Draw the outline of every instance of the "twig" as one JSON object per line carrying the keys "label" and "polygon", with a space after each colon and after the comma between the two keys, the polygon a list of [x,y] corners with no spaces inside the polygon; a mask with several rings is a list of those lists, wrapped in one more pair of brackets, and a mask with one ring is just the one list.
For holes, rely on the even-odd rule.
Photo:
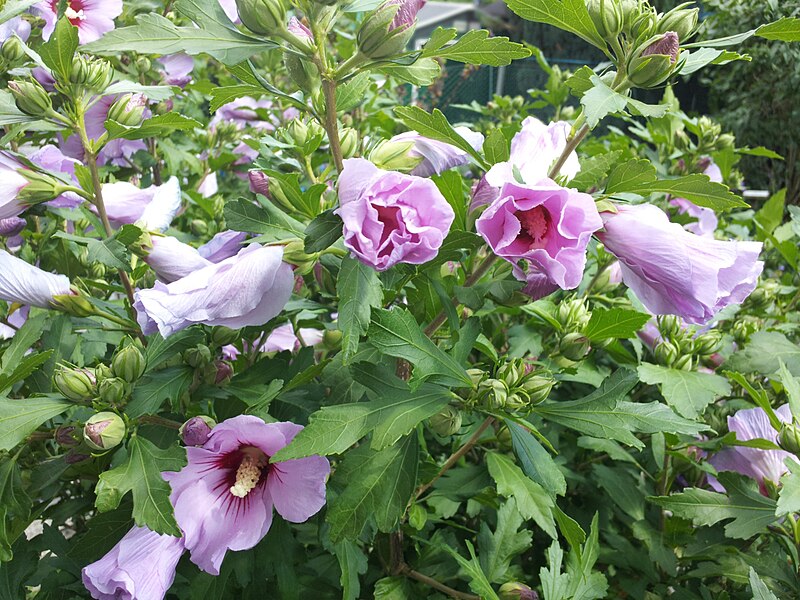
{"label": "twig", "polygon": [[405,564],[401,564],[401,573],[407,577],[414,579],[427,585],[453,598],[460,600],[481,600],[479,596],[459,591],[452,588],[434,579],[412,569]]}

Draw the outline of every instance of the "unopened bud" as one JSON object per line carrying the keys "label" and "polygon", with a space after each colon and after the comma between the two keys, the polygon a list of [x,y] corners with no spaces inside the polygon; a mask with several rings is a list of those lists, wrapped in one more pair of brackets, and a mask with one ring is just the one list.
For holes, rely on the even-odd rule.
{"label": "unopened bud", "polygon": [[91,456],[87,454],[76,452],[72,450],[65,455],[65,461],[68,465],[72,465],[87,461],[87,460],[91,459]]}
{"label": "unopened bud", "polygon": [[80,443],[80,441],[77,437],[79,434],[75,426],[70,425],[68,426],[62,426],[56,429],[55,440],[61,446],[67,448],[77,447]]}
{"label": "unopened bud", "polygon": [[509,393],[507,386],[503,381],[496,379],[487,379],[478,385],[478,396],[484,406],[491,410],[501,409],[505,406]]}
{"label": "unopened bud", "polygon": [[116,100],[109,110],[107,119],[125,126],[134,127],[141,125],[146,107],[147,101],[146,97],[141,94],[126,94]]}
{"label": "unopened bud", "polygon": [[800,429],[795,423],[787,423],[782,426],[779,434],[778,443],[781,448],[786,451],[795,454],[800,455]]}
{"label": "unopened bud", "polygon": [[249,171],[249,178],[250,190],[254,193],[259,194],[265,197],[269,198],[270,191],[269,178],[265,173],[258,171]]}
{"label": "unopened bud", "polygon": [[66,187],[62,182],[50,175],[27,169],[23,169],[17,172],[30,182],[18,192],[17,197],[22,203],[32,205],[53,200],[59,196],[64,192]]}
{"label": "unopened bud", "polygon": [[733,148],[735,145],[735,136],[731,134],[721,134],[717,139],[716,143],[716,147],[721,150]]}
{"label": "unopened bud", "polygon": [[304,242],[298,238],[289,242],[284,248],[283,259],[286,263],[297,266],[296,274],[305,275],[311,272],[319,257],[319,253],[307,254],[304,249]]}
{"label": "unopened bud", "polygon": [[415,30],[417,13],[424,3],[417,0],[387,0],[367,17],[362,23],[357,32],[357,41],[359,52],[374,60],[391,57],[404,51]]}
{"label": "unopened bud", "polygon": [[59,368],[55,372],[53,378],[54,386],[68,399],[79,402],[85,401],[94,397],[95,393],[95,378],[89,371],[82,369]]}
{"label": "unopened bud", "polygon": [[699,8],[686,8],[693,3],[685,3],[676,7],[665,14],[660,16],[657,23],[657,32],[663,34],[672,31],[678,34],[680,40],[688,40],[694,33],[697,27],[699,16]]}
{"label": "unopened bud", "polygon": [[559,344],[559,352],[566,358],[572,361],[580,361],[588,354],[591,348],[589,339],[583,334],[577,332],[573,332],[565,335],[561,340]]}
{"label": "unopened bud", "polygon": [[136,60],[136,66],[137,72],[143,74],[148,73],[151,69],[152,63],[147,57],[143,56],[139,56]]}
{"label": "unopened bud", "polygon": [[673,315],[661,315],[657,317],[657,326],[661,336],[665,339],[670,339],[679,336],[683,330],[683,322],[680,317]]}
{"label": "unopened bud", "polygon": [[323,338],[323,344],[326,349],[333,350],[340,348],[343,336],[342,330],[334,329],[329,329],[324,331]]}
{"label": "unopened bud", "polygon": [[0,237],[14,237],[23,231],[27,223],[25,219],[18,217],[11,217],[4,219],[0,219]]}
{"label": "unopened bud", "polygon": [[528,586],[518,582],[509,582],[502,585],[499,590],[499,596],[500,600],[539,600],[538,594]]}
{"label": "unopened bud", "polygon": [[91,449],[99,451],[103,451],[108,450],[117,446],[124,440],[126,433],[125,423],[120,416],[112,412],[102,412],[96,414],[87,421],[83,429],[84,440]]}
{"label": "unopened bud", "polygon": [[34,117],[43,117],[49,115],[52,111],[52,101],[46,90],[35,80],[29,81],[10,81],[7,86],[14,98],[16,106],[21,112]]}
{"label": "unopened bud", "polygon": [[555,384],[555,380],[549,375],[541,374],[537,374],[525,380],[521,387],[528,395],[530,400],[531,405],[537,405],[547,399]]}
{"label": "unopened bud", "polygon": [[697,336],[693,341],[693,348],[694,352],[701,356],[709,356],[719,351],[721,340],[721,336],[719,332],[715,330],[710,330]]}
{"label": "unopened bud", "polygon": [[589,320],[591,315],[583,299],[579,298],[574,298],[570,300],[561,302],[558,306],[557,318],[565,331],[577,331],[582,330]]}
{"label": "unopened bud", "polygon": [[345,128],[339,131],[340,145],[343,158],[352,158],[358,149],[359,140],[357,131],[352,128]]}
{"label": "unopened bud", "polygon": [[89,62],[88,79],[86,84],[88,88],[96,92],[104,92],[112,82],[114,75],[114,71],[111,63],[103,59],[94,58]]}
{"label": "unopened bud", "polygon": [[676,370],[691,371],[693,366],[693,357],[689,354],[685,354],[678,357],[671,366]]}
{"label": "unopened bud", "polygon": [[462,422],[461,412],[455,407],[449,405],[441,411],[429,419],[429,423],[432,430],[438,435],[444,437],[452,435],[456,433],[460,430]]}
{"label": "unopened bud", "polygon": [[600,34],[605,40],[610,41],[616,39],[623,29],[624,17],[621,7],[617,0],[588,0],[587,7],[590,16],[595,26]]}
{"label": "unopened bud", "polygon": [[112,372],[110,367],[102,363],[96,366],[94,370],[94,374],[97,382],[100,382],[105,379],[113,376]]}
{"label": "unopened bud", "polygon": [[201,219],[193,219],[190,224],[190,229],[193,235],[200,237],[207,235],[209,230],[208,224],[205,220]]}
{"label": "unopened bud", "polygon": [[180,429],[179,434],[185,446],[201,446],[206,443],[211,432],[216,423],[214,420],[207,416],[196,416],[185,422]]}
{"label": "unopened bud", "polygon": [[390,171],[397,171],[409,173],[415,169],[423,160],[423,156],[412,156],[410,152],[414,146],[414,141],[396,141],[382,140],[370,153],[369,158],[370,162],[382,169]]}
{"label": "unopened bud", "polygon": [[118,377],[129,383],[135,382],[144,374],[146,367],[146,359],[140,350],[133,343],[119,351],[114,357],[112,361],[112,372],[115,377]]}
{"label": "unopened bud", "polygon": [[52,305],[56,308],[74,316],[81,317],[87,317],[95,314],[94,308],[89,300],[85,297],[73,293],[69,294],[53,296]]}
{"label": "unopened bud", "polygon": [[225,346],[236,342],[241,339],[241,334],[240,330],[236,330],[225,327],[214,327],[211,336],[212,343],[216,346]]}
{"label": "unopened bud", "polygon": [[101,400],[106,403],[114,406],[122,404],[129,394],[130,388],[126,381],[118,377],[110,377],[102,380],[98,385],[98,395]]}
{"label": "unopened bud", "polygon": [[483,381],[487,378],[487,374],[484,370],[477,368],[471,368],[466,371],[471,380],[474,388],[476,387]]}
{"label": "unopened bud", "polygon": [[287,13],[287,8],[284,0],[235,0],[239,16],[243,24],[251,31],[260,35],[270,35],[286,29]]}
{"label": "unopened bud", "polygon": [[628,66],[628,78],[630,82],[639,87],[645,89],[655,87],[665,82],[674,72],[680,51],[680,42],[678,36],[675,32],[669,31],[659,38],[652,39],[635,58],[631,60]]}
{"label": "unopened bud", "polygon": [[230,363],[222,360],[218,360],[214,362],[216,370],[214,381],[215,385],[219,385],[227,381],[229,381],[233,374],[234,373],[233,368]]}
{"label": "unopened bud", "polygon": [[212,362],[212,355],[210,349],[204,345],[198,345],[197,347],[191,348],[184,352],[184,361],[190,366],[194,368],[203,368]]}
{"label": "unopened bud", "polygon": [[680,350],[672,341],[664,340],[657,344],[654,350],[654,355],[658,363],[665,366],[672,366],[680,355]]}
{"label": "unopened bud", "polygon": [[0,56],[12,65],[25,57],[25,44],[17,35],[13,35],[0,44]]}

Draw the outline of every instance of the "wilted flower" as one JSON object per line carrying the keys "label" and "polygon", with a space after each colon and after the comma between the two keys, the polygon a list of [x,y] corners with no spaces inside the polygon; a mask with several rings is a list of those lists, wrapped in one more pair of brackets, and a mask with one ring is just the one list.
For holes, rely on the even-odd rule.
{"label": "wilted flower", "polygon": [[686,231],[678,224],[670,223],[666,214],[654,205],[645,204],[633,206],[619,206],[616,213],[603,213],[604,231],[597,234],[608,250],[619,259],[625,284],[632,289],[648,310],[655,314],[673,314],[683,317],[688,323],[704,324],[726,305],[742,302],[754,289],[764,264],[757,260],[763,244],[756,242],[720,241],[701,237]]}
{"label": "wilted flower", "polygon": [[102,190],[106,208],[110,221],[116,228],[126,224],[140,224],[145,230],[156,231],[165,231],[170,225],[181,206],[181,191],[177,177],[173,177],[161,186],[151,186],[147,188],[141,189],[128,182],[119,182],[103,185]]}
{"label": "wilted flower", "polygon": [[0,237],[8,238],[16,236],[23,231],[27,223],[25,219],[17,217],[10,217],[8,218],[0,219]]}
{"label": "wilted flower", "polygon": [[[794,456],[782,450],[768,450],[738,446],[732,446],[724,449],[712,457],[709,462],[719,471],[733,471],[755,479],[763,490],[765,479],[777,484],[781,477],[788,470],[784,463],[785,459]],[[748,441],[756,439],[762,439],[777,443],[779,433],[773,428],[765,411],[761,407],[757,408],[740,410],[728,418],[729,431],[734,432],[738,441]],[[789,405],[783,405],[774,411],[782,423],[791,423],[792,417]]]}
{"label": "wilted flower", "polygon": [[158,62],[163,66],[160,72],[165,83],[183,88],[191,81],[191,74],[194,67],[194,61],[192,57],[185,54],[179,53],[158,58]]}
{"label": "wilted flower", "polygon": [[236,256],[193,272],[185,277],[167,285],[157,282],[154,288],[138,291],[135,295],[135,307],[138,313],[138,321],[144,332],[149,335],[158,330],[164,338],[195,323],[224,326],[234,329],[252,325],[263,325],[279,314],[290,297],[294,282],[291,267],[282,262],[282,248],[265,247],[255,244],[242,249]]}
{"label": "wilted flower", "polygon": [[184,544],[191,554],[191,560],[206,572],[217,575],[227,550],[245,550],[253,547],[267,534],[272,522],[273,507],[288,522],[304,522],[321,509],[325,502],[325,485],[331,467],[324,457],[314,456],[272,464],[270,458],[289,443],[303,427],[292,423],[266,423],[254,416],[242,415],[223,422],[213,428],[206,443],[201,448],[187,447],[188,465],[178,473],[163,473],[172,488],[171,500],[175,509],[175,517],[184,535]]}
{"label": "wilted flower", "polygon": [[185,550],[182,538],[158,534],[145,527],[133,527],[105,556],[98,561],[89,565],[82,570],[83,583],[95,600],[162,600],[173,583],[178,562]]}
{"label": "wilted flower", "polygon": [[[109,31],[114,30],[114,19],[122,13],[123,7],[123,0],[67,0],[64,14],[69,20],[72,25],[78,27],[79,43],[84,44],[97,40]],[[48,40],[54,31],[58,17],[59,0],[42,0],[35,7],[46,23],[42,31],[43,39]]]}
{"label": "wilted flower", "polygon": [[54,297],[70,294],[70,280],[65,276],[48,273],[20,259],[13,256],[4,250],[0,250],[0,299],[9,302],[35,306],[43,308],[53,308]]}
{"label": "wilted flower", "polygon": [[552,180],[545,179],[535,185],[526,185],[508,182],[499,190],[499,196],[484,212],[476,223],[476,229],[497,255],[511,263],[516,278],[527,283],[525,292],[535,298],[540,298],[559,289],[573,289],[581,283],[586,262],[586,249],[593,233],[603,226],[592,196],[556,185]]}
{"label": "wilted flower", "polygon": [[[468,164],[469,156],[466,152],[452,145],[425,137],[415,132],[411,131],[394,136],[389,142],[413,142],[413,146],[409,152],[411,156],[423,159],[410,174],[421,177],[429,177],[435,174],[440,174],[445,171],[458,166]],[[456,131],[474,148],[478,150],[483,146],[484,136],[465,127],[457,127]]]}
{"label": "wilted flower", "polygon": [[338,184],[340,206],[335,212],[344,221],[344,244],[358,259],[380,271],[386,270],[398,263],[422,264],[431,260],[435,257],[455,218],[454,211],[433,182],[427,179],[379,169],[366,159],[347,159]]}

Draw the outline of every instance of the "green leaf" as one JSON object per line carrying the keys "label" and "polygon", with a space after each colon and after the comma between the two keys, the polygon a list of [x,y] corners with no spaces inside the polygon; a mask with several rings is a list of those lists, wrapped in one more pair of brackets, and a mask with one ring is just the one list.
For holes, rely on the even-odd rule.
{"label": "green leaf", "polygon": [[495,592],[483,571],[477,558],[472,543],[468,540],[465,541],[472,560],[468,560],[463,557],[454,549],[445,545],[439,545],[436,549],[440,549],[451,555],[459,564],[470,580],[470,587],[474,592],[480,596],[481,600],[500,600]]}
{"label": "green leaf", "polygon": [[421,58],[411,65],[403,65],[390,63],[383,65],[376,69],[380,72],[388,76],[396,78],[403,82],[418,86],[427,86],[431,85],[438,79],[441,74],[441,66],[439,62],[432,58]]}
{"label": "green leaf", "polygon": [[66,17],[62,17],[56,25],[55,30],[48,41],[41,45],[39,52],[43,62],[57,75],[59,80],[68,80],[72,69],[73,60],[79,44],[77,27],[74,27]]}
{"label": "green leaf", "polygon": [[331,209],[320,214],[310,222],[304,233],[305,237],[305,243],[304,250],[307,254],[311,254],[324,251],[335,243],[342,237],[343,223],[339,216],[334,214]]}
{"label": "green leaf", "polygon": [[31,354],[24,357],[18,364],[16,369],[9,375],[0,375],[0,393],[11,387],[16,383],[25,379],[33,373],[42,365],[48,361],[54,353],[53,349],[48,351],[36,354]]}
{"label": "green leaf", "polygon": [[592,311],[591,317],[584,334],[592,341],[596,342],[614,338],[634,338],[636,334],[652,316],[636,311],[618,308],[606,309],[599,308]]}
{"label": "green leaf", "polygon": [[69,402],[60,398],[49,398],[44,397],[15,400],[0,397],[0,450],[11,450],[39,427],[44,422],[62,413],[72,406]]}
{"label": "green leaf", "polygon": [[158,367],[164,362],[168,360],[190,348],[197,346],[205,341],[205,336],[202,330],[199,326],[194,326],[178,332],[165,339],[157,334],[148,338],[148,343],[146,354],[147,370],[150,371]]}
{"label": "green leaf", "polygon": [[339,297],[339,308],[338,325],[342,335],[342,351],[345,364],[357,352],[360,337],[367,332],[370,322],[372,308],[378,308],[382,305],[383,297],[382,285],[375,270],[354,258],[348,256],[343,259],[337,282],[337,293]]}
{"label": "green leaf", "polygon": [[340,581],[343,591],[342,600],[357,600],[360,596],[361,590],[359,576],[366,573],[368,566],[367,558],[362,551],[356,542],[348,540],[343,540],[334,545],[333,552],[338,560],[341,571]]}
{"label": "green leaf", "polygon": [[645,195],[660,192],[687,199],[699,206],[710,208],[716,211],[725,211],[733,208],[749,206],[742,199],[731,192],[727,186],[719,183],[711,182],[707,175],[695,174],[669,180],[658,180],[655,168],[651,162],[647,160],[633,159],[614,168],[609,176],[606,191],[607,195],[625,192]]}
{"label": "green leaf", "polygon": [[749,581],[752,593],[753,593],[753,600],[779,600],[769,589],[766,585],[760,578],[754,568],[751,566],[749,570]]}
{"label": "green leaf", "polygon": [[247,199],[241,199],[226,203],[224,213],[227,224],[232,229],[261,235],[260,241],[281,241],[296,238],[302,239],[306,226],[302,223],[291,217],[272,204],[258,205]]}
{"label": "green leaf", "polygon": [[497,512],[497,524],[493,532],[486,522],[482,522],[478,536],[478,542],[480,562],[483,571],[490,582],[498,584],[508,580],[507,574],[513,559],[530,548],[532,541],[532,534],[527,530],[518,531],[523,524],[523,519],[516,507],[514,500],[510,499],[501,506]]}
{"label": "green leaf", "polygon": [[436,57],[472,65],[507,66],[514,60],[530,57],[531,52],[521,44],[509,41],[508,37],[490,37],[490,32],[485,30],[470,30],[454,43],[450,45],[429,50],[427,44],[421,57]]}
{"label": "green leaf", "polygon": [[497,486],[497,493],[505,497],[515,499],[517,508],[522,516],[527,519],[533,519],[539,527],[556,540],[557,534],[552,509],[554,505],[553,500],[541,486],[527,477],[507,456],[493,452],[486,455],[488,469]]}
{"label": "green leaf", "polygon": [[376,309],[372,310],[372,320],[368,333],[371,344],[383,354],[407,360],[415,366],[413,377],[418,381],[426,380],[443,385],[458,387],[472,387],[471,380],[463,368],[452,358],[439,349],[420,329],[412,314],[405,309],[397,308],[392,310]]}
{"label": "green leaf", "polygon": [[338,112],[347,112],[354,109],[364,102],[367,98],[367,91],[371,85],[372,81],[368,73],[362,72],[348,80],[346,83],[337,86],[336,93],[336,107]]}
{"label": "green leaf", "polygon": [[[28,495],[24,490],[19,466],[16,457],[5,457],[0,464],[0,561],[5,562],[10,561],[13,557],[12,544],[21,536],[29,522],[32,502]],[[0,570],[4,569],[6,565],[2,565]]]}
{"label": "green leaf", "polygon": [[92,239],[87,241],[88,257],[89,262],[98,262],[113,269],[131,272],[131,258],[128,249],[121,243],[115,239],[97,240]]}
{"label": "green leaf", "polygon": [[612,89],[595,74],[590,77],[593,87],[584,93],[580,99],[585,111],[587,122],[591,128],[595,128],[603,118],[609,115],[624,111],[628,103],[628,98]]}
{"label": "green leaf", "polygon": [[482,168],[489,169],[480,153],[473,148],[463,137],[458,134],[439,109],[434,109],[432,113],[428,113],[421,108],[414,106],[408,107],[395,107],[395,113],[406,126],[423,136],[452,145],[471,155]]}
{"label": "green leaf", "polygon": [[112,121],[106,121],[105,126],[109,134],[109,140],[118,139],[138,140],[153,137],[164,136],[172,132],[180,130],[191,130],[197,128],[202,128],[202,124],[194,119],[173,112],[161,115],[157,115],[146,120],[139,127],[131,127]]}
{"label": "green leaf", "polygon": [[775,233],[775,231],[783,222],[786,200],[786,189],[784,188],[775,194],[756,212],[755,219],[760,240]]}
{"label": "green leaf", "polygon": [[774,373],[780,368],[781,360],[793,376],[800,376],[800,348],[789,340],[785,335],[775,332],[759,331],[752,335],[745,348],[734,353],[725,363],[725,368],[743,373],[759,373],[767,375]]}
{"label": "green leaf", "polygon": [[466,229],[467,217],[469,201],[469,194],[465,188],[465,184],[461,174],[454,170],[446,171],[439,175],[434,175],[431,178],[437,186],[439,190],[453,209],[456,217],[452,231],[462,231]]}
{"label": "green leaf", "polygon": [[247,84],[241,84],[214,88],[211,92],[211,100],[209,108],[210,112],[214,113],[222,106],[236,99],[246,96],[251,96],[257,98],[263,96],[266,92],[263,87],[257,85]]}
{"label": "green leaf", "polygon": [[671,406],[682,416],[693,419],[702,414],[705,408],[719,397],[729,394],[731,390],[730,384],[724,377],[714,374],[679,370],[651,364],[643,363],[638,368],[638,372],[641,382],[660,385],[661,392],[667,402]]}
{"label": "green leaf", "polygon": [[590,17],[584,0],[504,0],[510,9],[524,19],[552,25],[561,29],[572,33],[605,52],[606,44]]}
{"label": "green leaf", "polygon": [[586,191],[594,187],[598,187],[602,181],[608,174],[612,167],[618,163],[622,152],[617,150],[605,152],[581,161],[581,170],[568,184],[569,187],[582,191]]}
{"label": "green leaf", "polygon": [[40,338],[50,316],[49,314],[42,313],[29,317],[26,321],[15,334],[9,346],[4,352],[0,358],[0,374],[9,375],[15,370],[22,358],[28,351]]}
{"label": "green leaf", "polygon": [[486,157],[487,162],[491,165],[508,161],[510,157],[510,147],[509,143],[501,129],[497,128],[492,130],[487,137],[483,146],[483,151]]}
{"label": "green leaf", "polygon": [[549,492],[551,496],[562,495],[566,494],[566,480],[547,450],[542,446],[534,436],[521,426],[507,418],[505,422],[511,434],[514,451],[525,474]]}
{"label": "green leaf", "polygon": [[776,511],[776,516],[781,517],[788,514],[800,512],[800,464],[794,460],[788,458],[784,461],[790,471],[781,477],[781,483]]}
{"label": "green leaf", "polygon": [[188,388],[193,379],[194,373],[193,369],[185,365],[181,365],[150,373],[141,378],[134,387],[131,400],[125,408],[126,415],[130,418],[137,418],[144,415],[157,413],[165,400],[173,399],[177,402]]}
{"label": "green leaf", "polygon": [[127,448],[128,454],[124,462],[118,466],[101,474],[95,490],[96,496],[95,505],[100,512],[106,512],[117,508],[123,496],[132,491],[133,503],[133,515],[136,525],[149,528],[157,533],[181,536],[181,532],[174,517],[172,504],[169,499],[171,488],[160,474],[165,471],[179,471],[186,463],[185,451],[175,446],[165,450],[160,449],[146,439],[135,434],[130,437]]}
{"label": "green leaf", "polygon": [[163,85],[143,85],[133,81],[123,80],[115,83],[108,87],[105,91],[105,95],[133,93],[146,95],[150,101],[164,101],[174,96],[173,86]]}
{"label": "green leaf", "polygon": [[770,40],[775,40],[787,42],[796,42],[800,41],[800,18],[796,17],[784,17],[778,21],[759,27],[756,31],[755,35]]}
{"label": "green leaf", "polygon": [[344,491],[329,504],[326,519],[330,526],[330,538],[335,542],[342,539],[357,539],[370,519],[374,518],[380,531],[389,532],[395,529],[416,486],[418,462],[418,443],[415,436],[409,436],[396,444],[377,452],[367,449],[349,456],[346,460],[356,461],[356,466],[348,465],[344,468],[352,474]]}
{"label": "green leaf", "polygon": [[0,23],[5,23],[15,17],[25,12],[28,8],[37,3],[38,0],[7,0],[0,8]]}

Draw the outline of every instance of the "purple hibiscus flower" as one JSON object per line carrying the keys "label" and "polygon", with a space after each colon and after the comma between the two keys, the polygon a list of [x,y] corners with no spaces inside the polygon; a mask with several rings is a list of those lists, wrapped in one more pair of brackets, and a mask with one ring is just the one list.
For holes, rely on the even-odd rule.
{"label": "purple hibiscus flower", "polygon": [[[173,177],[164,184],[141,189],[128,182],[119,182],[103,185],[102,190],[106,208],[111,223],[116,227],[126,224],[140,224],[145,230],[156,231],[165,231],[170,225],[181,206],[181,191],[177,178]],[[93,211],[97,210],[92,206]]]}
{"label": "purple hibiscus flower", "polygon": [[82,581],[93,598],[97,600],[162,600],[174,581],[177,564],[185,549],[182,538],[159,534],[143,527],[133,527],[105,556],[98,561],[89,565],[82,570]]}
{"label": "purple hibiscus flower", "polygon": [[[425,137],[412,131],[399,134],[390,139],[390,143],[397,142],[413,142],[414,145],[409,152],[410,156],[422,158],[420,162],[410,174],[421,177],[428,177],[462,165],[468,164],[469,156],[466,152],[452,145]],[[474,148],[478,150],[483,146],[484,136],[465,127],[457,127],[456,131]]]}
{"label": "purple hibiscus flower", "polygon": [[23,41],[27,41],[31,32],[31,27],[30,23],[21,17],[17,16],[1,24],[0,25],[0,46],[1,48],[4,42],[14,35],[18,36]]}
{"label": "purple hibiscus flower", "polygon": [[20,201],[19,195],[23,188],[29,184],[28,180],[20,174],[20,170],[26,168],[12,156],[4,152],[0,152],[0,219],[5,219],[17,216],[26,210],[28,206]]}
{"label": "purple hibiscus flower", "polygon": [[148,335],[159,331],[164,338],[195,323],[223,326],[236,329],[247,326],[263,325],[279,314],[289,299],[294,285],[294,280],[291,267],[282,261],[283,251],[278,247],[265,247],[255,244],[242,249],[236,256],[195,271],[169,284],[157,282],[154,288],[138,291],[135,295],[135,305],[138,315],[138,321],[144,332]]}
{"label": "purple hibiscus flower", "polygon": [[[64,14],[69,20],[72,25],[78,28],[79,42],[85,44],[96,40],[115,28],[114,21],[123,11],[123,0],[67,0],[66,7]],[[59,0],[44,0],[35,5],[35,8],[45,21],[45,25],[42,32],[43,38],[47,41],[54,31],[58,17]]]}
{"label": "purple hibiscus flower", "polygon": [[176,238],[168,236],[152,235],[150,239],[150,246],[145,252],[143,259],[156,273],[160,281],[167,283],[171,283],[189,275],[194,272],[221,262],[238,254],[247,235],[241,232],[227,231],[216,235],[211,241],[197,249],[181,242]]}
{"label": "purple hibiscus flower", "polygon": [[476,229],[497,255],[511,263],[516,278],[528,283],[524,291],[536,300],[559,289],[573,289],[579,285],[582,279],[586,261],[586,249],[593,233],[603,226],[592,196],[559,186],[549,179],[544,179],[534,186],[508,182],[498,191],[498,196],[476,222]]}
{"label": "purple hibiscus flower", "polygon": [[184,535],[184,544],[191,554],[191,560],[206,572],[217,575],[227,550],[245,550],[254,547],[267,533],[272,523],[273,508],[287,521],[298,523],[306,521],[320,510],[325,502],[325,486],[331,467],[326,457],[314,456],[277,463],[270,462],[270,457],[288,444],[303,427],[292,423],[266,423],[254,416],[242,415],[228,420],[214,427],[203,447],[187,447],[188,465],[179,472],[162,474],[172,487],[171,500],[175,509],[175,517]]}
{"label": "purple hibiscus flower", "polygon": [[[670,200],[670,205],[675,206],[680,214],[687,214],[691,217],[697,219],[696,223],[690,223],[683,226],[686,230],[699,235],[713,238],[718,225],[718,218],[716,214],[712,209],[704,207],[700,207],[688,200],[683,198],[674,198]],[[723,183],[723,178],[720,168],[711,160],[707,159],[708,165],[702,173],[709,177],[712,182]]]}
{"label": "purple hibiscus flower", "polygon": [[758,258],[763,244],[756,242],[720,241],[701,237],[686,231],[680,225],[670,222],[666,213],[652,205],[645,204],[633,206],[619,206],[616,213],[603,213],[604,230],[596,235],[605,245],[607,250],[619,259],[624,283],[631,288],[647,309],[656,314],[674,314],[693,324],[704,324],[725,306],[742,302],[754,289],[764,264]]}
{"label": "purple hibiscus flower", "polygon": [[424,178],[381,170],[364,158],[347,159],[338,184],[340,206],[335,212],[344,221],[344,244],[361,261],[380,271],[386,270],[398,263],[422,264],[431,260],[437,255],[443,241],[448,234],[455,217],[454,211],[433,182]]}
{"label": "purple hibiscus flower", "polygon": [[163,66],[160,71],[162,79],[165,83],[183,88],[192,80],[191,76],[194,66],[194,61],[192,57],[185,54],[179,53],[158,58],[158,62]]}
{"label": "purple hibiscus flower", "polygon": [[70,281],[66,276],[49,273],[38,268],[10,254],[4,250],[0,250],[0,299],[12,303],[16,303],[44,308],[53,308],[55,297],[70,294]]}

